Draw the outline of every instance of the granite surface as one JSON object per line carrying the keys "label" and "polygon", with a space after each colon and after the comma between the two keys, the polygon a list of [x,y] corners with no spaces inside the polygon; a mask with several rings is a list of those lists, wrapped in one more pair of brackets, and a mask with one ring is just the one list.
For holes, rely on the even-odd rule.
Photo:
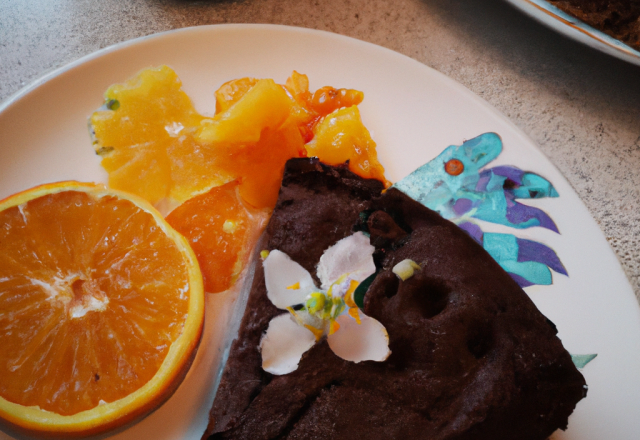
{"label": "granite surface", "polygon": [[640,68],[600,53],[567,39],[539,24],[501,0],[327,0],[219,0],[213,1],[139,0],[4,0],[0,2],[0,102],[46,73],[94,51],[129,39],[171,29],[197,25],[227,23],[267,23],[291,25],[331,31],[371,42],[405,54],[449,76],[486,100],[509,118],[534,140],[571,183],[600,226],[623,266],[640,299],[640,90]]}

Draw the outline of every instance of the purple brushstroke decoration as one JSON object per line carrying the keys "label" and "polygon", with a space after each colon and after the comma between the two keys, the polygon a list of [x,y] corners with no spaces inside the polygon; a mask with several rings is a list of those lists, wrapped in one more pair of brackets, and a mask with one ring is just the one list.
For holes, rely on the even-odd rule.
{"label": "purple brushstroke decoration", "polygon": [[487,172],[489,171],[496,175],[505,177],[516,185],[521,186],[522,184],[522,177],[525,173],[524,171],[516,167],[510,166],[498,166],[483,172]]}
{"label": "purple brushstroke decoration", "polygon": [[505,190],[505,195],[507,206],[506,219],[513,224],[525,224],[534,218],[540,226],[551,230],[557,233],[559,232],[555,222],[543,211],[537,208],[527,205],[521,204],[515,201],[515,196]]}
{"label": "purple brushstroke decoration", "polygon": [[548,247],[540,243],[530,240],[517,238],[517,242],[519,250],[518,255],[518,262],[533,261],[545,264],[558,273],[568,276],[567,270],[561,262],[555,251]]}
{"label": "purple brushstroke decoration", "polygon": [[472,209],[473,205],[472,201],[468,199],[464,198],[457,199],[453,206],[453,211],[459,216],[461,216]]}
{"label": "purple brushstroke decoration", "polygon": [[469,222],[459,223],[458,226],[470,235],[478,244],[482,245],[483,232],[480,227],[476,224]]}
{"label": "purple brushstroke decoration", "polygon": [[529,281],[525,278],[516,274],[509,272],[508,273],[511,277],[521,288],[528,287],[534,285],[536,284],[534,283]]}

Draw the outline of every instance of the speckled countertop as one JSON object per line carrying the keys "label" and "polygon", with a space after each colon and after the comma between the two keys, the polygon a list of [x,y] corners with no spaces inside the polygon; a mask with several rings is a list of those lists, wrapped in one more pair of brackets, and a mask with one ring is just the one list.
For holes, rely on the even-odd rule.
{"label": "speckled countertop", "polygon": [[163,0],[4,0],[0,2],[0,102],[46,73],[94,51],[126,40],[166,30],[197,25],[227,23],[274,23],[326,30],[368,41],[405,54],[449,76],[486,100],[509,118],[535,141],[567,178],[597,221],[617,255],[640,299],[640,84],[640,68],[600,53],[567,39],[539,24],[501,0],[337,0],[215,0],[209,1]]}

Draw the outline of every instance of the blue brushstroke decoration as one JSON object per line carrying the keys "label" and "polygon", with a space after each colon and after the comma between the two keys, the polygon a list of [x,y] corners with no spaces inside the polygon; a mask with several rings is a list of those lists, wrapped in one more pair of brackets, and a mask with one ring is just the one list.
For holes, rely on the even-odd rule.
{"label": "blue brushstroke decoration", "polygon": [[564,275],[569,275],[556,253],[550,248],[538,242],[519,238],[511,234],[485,233],[472,219],[478,219],[519,229],[539,226],[559,233],[556,224],[543,210],[517,202],[517,199],[530,199],[560,196],[550,182],[535,173],[527,172],[513,166],[500,166],[482,169],[502,153],[502,140],[496,133],[485,133],[458,146],[449,146],[437,157],[392,186],[457,224],[481,245],[512,277],[522,287],[533,285],[548,285],[552,283],[551,270]]}
{"label": "blue brushstroke decoration", "polygon": [[578,369],[582,369],[589,363],[598,356],[596,355],[598,354],[585,354],[579,355],[571,354],[571,357],[574,364]]}
{"label": "blue brushstroke decoration", "polygon": [[[485,133],[458,146],[452,145],[447,148],[437,157],[392,186],[449,219],[471,217],[516,228],[525,228],[540,226],[558,232],[557,227],[550,217],[540,209],[519,203],[515,199],[524,199],[550,197],[558,197],[558,193],[547,180],[536,174],[524,171],[512,166],[500,166],[480,171],[484,166],[498,157],[502,150],[502,141],[496,133]],[[452,161],[460,161],[463,167],[461,174],[453,175],[448,173],[445,166]]]}

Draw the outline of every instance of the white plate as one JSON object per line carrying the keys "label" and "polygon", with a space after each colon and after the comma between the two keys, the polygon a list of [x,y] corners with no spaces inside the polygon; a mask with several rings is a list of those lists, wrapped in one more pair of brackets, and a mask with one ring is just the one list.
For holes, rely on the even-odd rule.
{"label": "white plate", "polygon": [[[69,179],[104,182],[106,177],[92,148],[87,131],[87,116],[102,103],[103,93],[110,84],[123,81],[144,67],[168,64],[176,70],[200,112],[213,113],[215,105],[212,93],[224,81],[245,76],[268,77],[283,83],[293,70],[309,74],[312,90],[325,85],[356,88],[366,93],[360,112],[378,145],[379,156],[391,180],[397,181],[441,152],[445,147],[493,130],[502,136],[505,150],[494,164],[512,164],[538,173],[552,181],[561,197],[531,201],[548,212],[556,222],[562,235],[536,228],[516,233],[521,237],[535,239],[555,248],[571,277],[555,276],[553,286],[526,288],[540,309],[559,327],[559,335],[570,352],[578,354],[595,353],[599,355],[583,372],[589,385],[589,396],[579,403],[566,432],[555,434],[554,439],[573,440],[636,439],[640,429],[637,405],[640,394],[640,310],[626,277],[600,230],[569,184],[532,142],[506,118],[462,86],[414,60],[378,46],[334,34],[298,28],[264,25],[225,25],[183,29],[134,40],[102,50],[53,73],[25,89],[0,106],[0,198],[41,183]],[[113,437],[120,439],[153,438],[157,440],[181,438],[199,439],[205,428],[221,346],[228,328],[224,312],[215,312],[213,305],[232,307],[230,296],[212,296],[208,302],[206,337],[191,372],[174,397],[148,418]],[[10,437],[0,433],[2,440]]]}
{"label": "white plate", "polygon": [[572,15],[566,13],[555,6],[544,0],[506,0],[511,4],[540,22],[562,34],[595,49],[636,65],[640,65],[640,52],[620,41],[586,24]]}

